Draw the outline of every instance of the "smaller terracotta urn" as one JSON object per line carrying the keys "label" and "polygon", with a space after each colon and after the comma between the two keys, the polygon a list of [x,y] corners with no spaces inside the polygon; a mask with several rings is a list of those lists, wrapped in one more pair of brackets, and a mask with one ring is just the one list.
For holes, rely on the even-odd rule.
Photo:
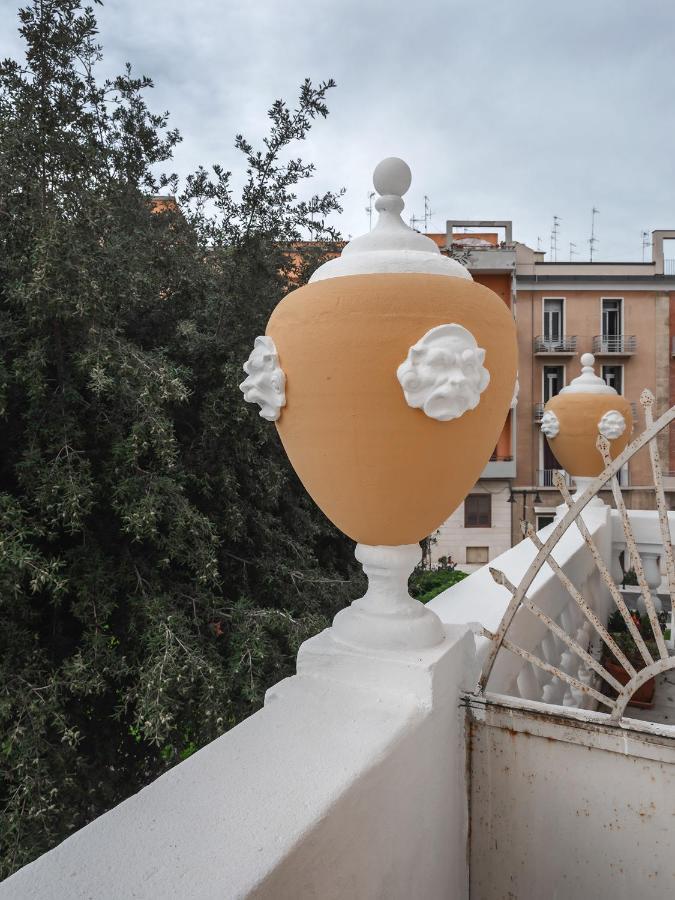
{"label": "smaller terracotta urn", "polygon": [[576,497],[580,496],[605,467],[602,456],[597,446],[598,435],[603,435],[609,442],[611,458],[616,458],[625,448],[631,437],[633,425],[631,406],[627,400],[594,372],[595,357],[587,352],[581,356],[582,373],[546,403],[541,428],[553,453],[562,466],[575,480],[577,487]]}

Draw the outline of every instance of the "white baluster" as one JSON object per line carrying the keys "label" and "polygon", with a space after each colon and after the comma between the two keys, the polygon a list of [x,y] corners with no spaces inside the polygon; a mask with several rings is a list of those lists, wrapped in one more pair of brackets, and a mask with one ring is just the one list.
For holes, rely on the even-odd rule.
{"label": "white baluster", "polygon": [[535,667],[530,663],[525,663],[517,678],[517,683],[521,698],[532,700],[539,700],[543,694],[534,672]]}
{"label": "white baluster", "polygon": [[[661,549],[659,545],[639,545],[638,548],[643,564],[644,571],[647,583],[651,593],[655,609],[657,613],[662,612],[663,606],[657,592],[661,582],[660,559],[661,553]],[[638,609],[641,614],[646,614],[646,609],[644,601],[641,596],[638,600]]]}

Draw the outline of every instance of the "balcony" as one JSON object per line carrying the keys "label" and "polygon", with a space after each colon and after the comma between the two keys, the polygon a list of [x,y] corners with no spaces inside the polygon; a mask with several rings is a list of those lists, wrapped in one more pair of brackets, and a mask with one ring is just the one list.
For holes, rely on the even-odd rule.
{"label": "balcony", "polygon": [[593,337],[592,346],[592,351],[595,356],[629,356],[634,354],[637,349],[637,340],[635,335],[624,335],[608,336],[598,335]]}
{"label": "balcony", "polygon": [[535,356],[571,356],[575,354],[577,349],[577,335],[563,335],[555,339],[551,339],[545,336],[539,335],[534,338],[533,346]]}
{"label": "balcony", "polygon": [[516,478],[516,459],[512,456],[503,456],[493,453],[490,459],[482,473],[480,478]]}
{"label": "balcony", "polygon": [[537,471],[537,486],[555,488],[555,476],[559,473],[563,475],[565,483],[570,488],[572,484],[572,480],[568,473],[560,469],[542,469]]}

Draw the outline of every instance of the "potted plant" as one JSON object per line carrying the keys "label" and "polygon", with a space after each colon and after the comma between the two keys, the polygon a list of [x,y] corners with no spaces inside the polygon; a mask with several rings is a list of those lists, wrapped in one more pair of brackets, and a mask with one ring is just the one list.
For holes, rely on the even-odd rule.
{"label": "potted plant", "polygon": [[[626,657],[636,670],[644,668],[645,663],[635,641],[619,611],[615,611],[610,617],[607,626],[609,633]],[[630,614],[651,655],[654,659],[658,658],[658,650],[649,619],[646,615],[640,616],[637,610],[630,610]],[[654,707],[655,679],[652,677],[637,690],[629,702],[630,706],[646,709]],[[604,647],[602,663],[606,670],[618,681],[623,685],[627,684],[630,679],[630,675],[616,659],[608,647]],[[659,617],[659,623],[663,630],[665,623],[665,617],[662,613]]]}

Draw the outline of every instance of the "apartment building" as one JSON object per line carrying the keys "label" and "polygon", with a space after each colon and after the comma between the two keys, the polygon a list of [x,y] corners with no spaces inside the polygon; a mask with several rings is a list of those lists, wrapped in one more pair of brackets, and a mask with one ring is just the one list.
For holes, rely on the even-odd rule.
{"label": "apartment building", "polygon": [[[520,524],[523,519],[541,528],[551,521],[560,498],[553,486],[554,473],[561,469],[539,429],[545,403],[580,372],[579,355],[590,351],[596,356],[596,372],[631,401],[638,430],[645,426],[639,401],[641,390],[648,386],[656,395],[658,415],[675,402],[675,231],[652,232],[652,260],[644,263],[606,262],[553,263],[545,260],[545,254],[513,240],[511,221],[450,221],[445,236],[431,235],[445,250],[466,251],[472,277],[496,291],[515,312],[519,345],[519,392],[492,458],[471,494],[436,534],[431,559],[449,557],[467,572],[490,560],[521,539]],[[650,462],[647,450],[637,455],[621,475],[627,501],[632,508],[654,508]],[[675,474],[675,441],[665,434],[661,451]],[[667,492],[675,494],[675,477],[666,480]]]}
{"label": "apartment building", "polygon": [[[432,563],[448,557],[463,571],[474,571],[512,546],[512,513],[511,508],[512,486],[517,476],[517,405],[514,397],[514,404],[508,414],[496,446],[477,484],[461,505],[433,537],[431,552]],[[458,221],[447,221],[446,234],[429,234],[443,251],[461,255],[475,280],[493,290],[515,314],[517,247],[513,240],[511,221]]]}

